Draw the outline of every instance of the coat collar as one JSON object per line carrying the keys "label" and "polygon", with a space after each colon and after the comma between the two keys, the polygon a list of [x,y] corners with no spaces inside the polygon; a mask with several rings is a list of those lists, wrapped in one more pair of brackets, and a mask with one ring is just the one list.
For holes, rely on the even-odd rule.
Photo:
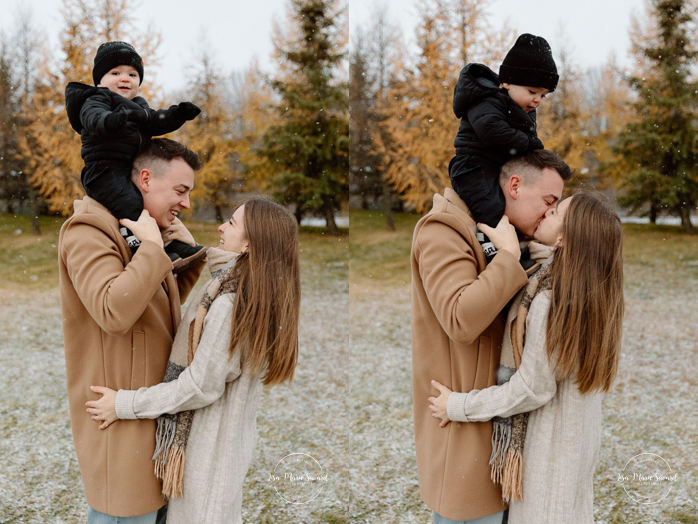
{"label": "coat collar", "polygon": [[465,203],[451,187],[445,188],[443,196],[438,193],[434,195],[434,207],[442,200],[446,200],[446,201],[460,210],[465,213],[474,221],[472,214]]}

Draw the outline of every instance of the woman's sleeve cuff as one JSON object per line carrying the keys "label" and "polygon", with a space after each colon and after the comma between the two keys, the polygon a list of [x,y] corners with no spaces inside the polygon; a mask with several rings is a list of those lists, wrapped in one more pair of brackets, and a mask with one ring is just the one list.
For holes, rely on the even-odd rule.
{"label": "woman's sleeve cuff", "polygon": [[447,402],[447,412],[448,416],[451,421],[468,422],[465,411],[465,404],[468,393],[452,392],[449,396]]}
{"label": "woman's sleeve cuff", "polygon": [[119,390],[117,393],[115,403],[115,409],[117,417],[122,420],[129,419],[137,419],[133,407],[135,395],[137,391],[133,390]]}

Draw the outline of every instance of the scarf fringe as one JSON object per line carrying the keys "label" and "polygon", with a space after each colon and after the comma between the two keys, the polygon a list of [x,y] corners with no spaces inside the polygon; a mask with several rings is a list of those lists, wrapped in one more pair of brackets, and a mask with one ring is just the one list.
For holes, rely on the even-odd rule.
{"label": "scarf fringe", "polygon": [[495,420],[493,423],[492,446],[492,453],[488,464],[491,466],[491,478],[494,483],[498,484],[502,484],[502,469],[504,462],[504,458],[509,446],[511,439],[511,423],[507,423],[502,420]]}
{"label": "scarf fringe", "polygon": [[504,460],[503,476],[501,485],[503,497],[508,500],[523,500],[522,477],[522,453],[518,450],[509,449]]}
{"label": "scarf fringe", "polygon": [[183,475],[185,459],[184,448],[175,444],[170,450],[171,453],[170,458],[164,465],[164,474],[162,478],[163,484],[162,493],[170,498],[183,496]]}
{"label": "scarf fringe", "polygon": [[167,459],[168,451],[174,441],[176,426],[176,416],[169,415],[159,416],[156,421],[157,425],[156,434],[156,447],[152,459],[155,463],[155,473],[158,478],[162,478],[162,474],[159,470],[161,471]]}

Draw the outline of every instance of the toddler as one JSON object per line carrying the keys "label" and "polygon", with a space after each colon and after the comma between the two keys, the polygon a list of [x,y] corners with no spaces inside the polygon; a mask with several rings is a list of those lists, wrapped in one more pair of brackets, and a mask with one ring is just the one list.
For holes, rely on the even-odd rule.
{"label": "toddler", "polygon": [[[126,218],[137,221],[143,209],[142,195],[131,179],[132,164],[141,147],[154,136],[164,135],[180,128],[186,121],[194,119],[201,111],[197,106],[189,102],[184,102],[165,110],[152,110],[143,97],[137,96],[144,73],[142,59],[131,44],[117,41],[101,44],[95,56],[92,75],[95,87],[75,82],[69,83],[65,92],[67,113],[72,127],[80,134],[82,143],[81,154],[85,164],[81,174],[81,181],[87,195],[101,203],[117,218]],[[201,246],[190,246],[174,239],[166,244],[166,251],[175,264],[175,270],[181,270],[205,254]],[[120,230],[134,254],[140,244],[139,240],[124,226]]]}
{"label": "toddler", "polygon": [[[455,141],[456,154],[449,164],[449,174],[453,188],[468,207],[476,221],[495,227],[504,214],[505,200],[499,184],[499,176],[501,165],[513,157],[544,147],[536,133],[536,109],[546,95],[555,90],[559,79],[550,46],[544,38],[522,33],[502,63],[498,75],[484,65],[471,63],[462,70],[454,91],[453,110],[461,122]],[[477,232],[478,238],[489,262],[498,251],[483,233]]]}

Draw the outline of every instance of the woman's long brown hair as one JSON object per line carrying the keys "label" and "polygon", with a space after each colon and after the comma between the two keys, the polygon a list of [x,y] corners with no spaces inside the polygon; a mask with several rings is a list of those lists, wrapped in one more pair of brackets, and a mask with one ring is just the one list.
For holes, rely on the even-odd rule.
{"label": "woman's long brown hair", "polygon": [[239,203],[245,206],[243,222],[249,250],[239,256],[234,271],[234,277],[237,281],[237,289],[234,303],[233,326],[229,351],[232,356],[236,347],[242,344],[242,366],[248,366],[253,373],[263,372],[262,381],[266,386],[292,380],[298,356],[298,329],[300,301],[299,250],[298,227],[296,220],[290,212],[269,198],[261,197],[251,197]]}
{"label": "woman's long brown hair", "polygon": [[546,346],[549,360],[556,363],[557,375],[562,379],[573,376],[580,393],[609,390],[616,376],[620,354],[624,308],[622,248],[623,235],[620,220],[612,209],[592,193],[577,193],[573,198],[563,220],[562,229],[562,246],[558,247],[550,267],[552,282],[552,293],[546,331]]}

